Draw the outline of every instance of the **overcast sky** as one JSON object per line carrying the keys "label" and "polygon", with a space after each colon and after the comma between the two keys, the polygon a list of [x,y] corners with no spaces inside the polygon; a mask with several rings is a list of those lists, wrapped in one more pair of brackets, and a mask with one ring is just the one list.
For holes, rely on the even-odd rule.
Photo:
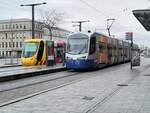
{"label": "overcast sky", "polygon": [[71,21],[82,20],[90,20],[90,22],[84,23],[82,28],[85,33],[88,30],[101,32],[107,34],[108,34],[105,29],[106,29],[106,19],[109,18],[115,18],[115,21],[111,28],[111,35],[115,35],[118,38],[124,39],[125,37],[125,32],[127,32],[132,31],[134,36],[134,42],[139,44],[142,45],[150,45],[150,33],[146,31],[143,27],[133,15],[131,10],[140,9],[145,9],[150,8],[150,1],[148,0],[0,0],[0,8],[1,6],[0,15],[1,13],[0,19],[5,19],[26,18],[31,18],[31,7],[20,7],[20,4],[36,3],[43,2],[47,2],[47,4],[45,5],[37,6],[35,9],[35,13],[36,19],[39,19],[39,11],[42,10],[56,9],[60,12],[65,12],[66,16],[65,16],[63,24],[60,24],[59,27],[67,29],[72,31],[76,31],[79,29],[76,27],[72,27],[72,25]]}

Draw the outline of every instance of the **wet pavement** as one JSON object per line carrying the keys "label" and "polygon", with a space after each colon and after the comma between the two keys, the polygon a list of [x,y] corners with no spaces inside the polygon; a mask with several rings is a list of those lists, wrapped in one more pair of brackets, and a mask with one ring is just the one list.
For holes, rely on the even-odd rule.
{"label": "wet pavement", "polygon": [[[94,72],[90,72],[87,74],[91,74],[91,78],[79,80],[80,81],[75,81],[63,87],[50,91],[41,94],[12,104],[10,104],[6,106],[0,107],[0,113],[56,113],[150,113],[150,81],[150,59],[142,59],[142,65],[131,70],[129,65],[130,63],[118,65],[107,69],[99,70]],[[88,73],[82,73],[83,76]],[[92,77],[92,75],[98,75],[100,76],[96,76]]]}
{"label": "wet pavement", "polygon": [[19,66],[15,65],[11,66],[13,65],[6,67],[0,68],[0,82],[8,81],[17,79],[21,78],[25,78],[27,77],[40,75],[45,74],[57,72],[61,71],[66,70],[65,66],[61,65],[63,64],[57,64],[59,65],[49,66],[44,65],[32,66]]}

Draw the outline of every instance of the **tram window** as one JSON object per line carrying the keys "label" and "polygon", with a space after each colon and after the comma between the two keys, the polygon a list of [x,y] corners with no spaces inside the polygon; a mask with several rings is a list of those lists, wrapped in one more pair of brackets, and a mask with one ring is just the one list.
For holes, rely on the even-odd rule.
{"label": "tram window", "polygon": [[61,55],[61,51],[58,47],[57,51],[57,55],[55,56],[60,57],[63,55]]}
{"label": "tram window", "polygon": [[41,61],[43,55],[44,49],[44,42],[42,40],[40,43],[39,50],[37,56],[37,60],[40,61]]}
{"label": "tram window", "polygon": [[101,52],[105,52],[106,48],[106,45],[104,43],[100,43],[99,46],[99,51]]}
{"label": "tram window", "polygon": [[96,48],[96,39],[95,38],[91,38],[90,41],[90,52],[88,53],[93,54],[95,52]]}

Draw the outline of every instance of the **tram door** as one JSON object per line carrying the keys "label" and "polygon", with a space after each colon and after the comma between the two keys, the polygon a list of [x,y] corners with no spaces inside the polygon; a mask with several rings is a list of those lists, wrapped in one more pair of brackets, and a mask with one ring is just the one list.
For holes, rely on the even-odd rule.
{"label": "tram door", "polygon": [[55,49],[55,58],[56,56],[55,60],[56,64],[58,63],[62,63],[63,57],[63,47],[61,47],[57,46]]}
{"label": "tram door", "polygon": [[39,48],[37,56],[37,63],[41,61],[43,56],[44,50],[44,42],[42,41],[40,41]]}
{"label": "tram door", "polygon": [[46,64],[47,66],[51,66],[54,65],[54,42],[52,41],[46,41]]}

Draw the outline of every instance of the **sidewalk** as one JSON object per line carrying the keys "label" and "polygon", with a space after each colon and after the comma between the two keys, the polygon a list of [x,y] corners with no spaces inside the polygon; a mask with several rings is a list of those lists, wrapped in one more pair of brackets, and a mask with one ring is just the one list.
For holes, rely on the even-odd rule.
{"label": "sidewalk", "polygon": [[98,105],[95,111],[90,111],[93,113],[150,113],[150,69],[148,69],[147,72],[140,76],[135,78],[131,83],[129,83],[127,87],[122,88],[120,91],[116,92],[116,94],[110,98],[110,100],[105,102],[101,105]]}
{"label": "sidewalk", "polygon": [[[149,74],[150,74],[150,68],[147,61],[145,61],[146,65],[141,66],[140,68],[136,68],[131,71],[129,65],[130,64],[125,64],[110,68],[109,69],[101,70],[93,72],[89,72],[91,78],[78,81],[75,82],[69,85],[67,85],[61,88],[44,93],[31,98],[26,99],[6,106],[0,107],[0,113],[94,113],[146,113],[150,113],[150,81],[150,76],[143,76]],[[118,86],[118,84],[126,84],[124,87]],[[93,77],[91,76],[96,74],[97,75],[99,76]],[[81,74],[84,76],[84,73]]]}

